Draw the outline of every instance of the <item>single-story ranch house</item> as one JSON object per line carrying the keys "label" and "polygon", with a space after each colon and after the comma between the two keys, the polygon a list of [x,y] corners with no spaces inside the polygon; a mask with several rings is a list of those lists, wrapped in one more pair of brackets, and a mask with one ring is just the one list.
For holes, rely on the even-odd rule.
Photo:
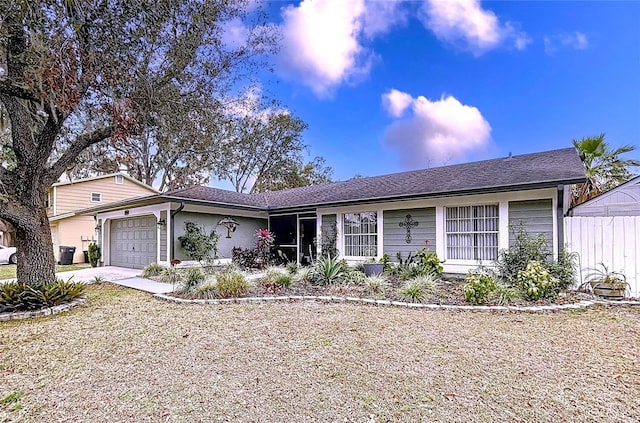
{"label": "single-story ranch house", "polygon": [[485,260],[487,264],[514,241],[510,226],[523,222],[529,233],[543,233],[556,256],[563,243],[563,217],[568,207],[569,185],[585,181],[585,172],[577,153],[573,148],[557,150],[373,177],[258,194],[245,194],[201,186],[126,200],[84,211],[95,216],[97,237],[102,247],[104,265],[140,268],[152,262],[167,263],[173,259],[188,260],[178,241],[186,222],[196,222],[208,232],[215,231],[219,236],[218,257],[230,260],[232,247],[251,248],[255,246],[255,229],[268,228],[274,232],[277,246],[293,261],[306,262],[320,254],[322,244],[333,243],[339,256],[351,262],[381,257],[386,252],[393,260],[399,251],[403,256],[425,247],[435,251],[444,263],[445,273],[465,273]]}

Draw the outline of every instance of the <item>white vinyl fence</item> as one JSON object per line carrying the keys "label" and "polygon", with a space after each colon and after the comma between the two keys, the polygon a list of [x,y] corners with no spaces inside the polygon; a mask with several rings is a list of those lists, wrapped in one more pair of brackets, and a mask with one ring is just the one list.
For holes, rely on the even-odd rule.
{"label": "white vinyl fence", "polygon": [[599,264],[604,263],[610,271],[615,271],[624,273],[631,288],[631,296],[636,297],[640,296],[640,216],[592,217],[575,216],[564,218],[565,236],[565,243],[569,250],[578,254],[580,269],[578,273],[578,278],[583,278],[596,267],[602,269]]}

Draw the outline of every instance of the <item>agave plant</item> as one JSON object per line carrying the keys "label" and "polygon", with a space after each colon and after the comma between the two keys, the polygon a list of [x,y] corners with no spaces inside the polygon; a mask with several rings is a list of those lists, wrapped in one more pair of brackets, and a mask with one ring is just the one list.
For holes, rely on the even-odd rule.
{"label": "agave plant", "polygon": [[320,259],[315,263],[311,272],[311,281],[317,284],[324,285],[332,284],[338,282],[344,275],[347,270],[347,265],[342,261],[336,259],[330,256]]}

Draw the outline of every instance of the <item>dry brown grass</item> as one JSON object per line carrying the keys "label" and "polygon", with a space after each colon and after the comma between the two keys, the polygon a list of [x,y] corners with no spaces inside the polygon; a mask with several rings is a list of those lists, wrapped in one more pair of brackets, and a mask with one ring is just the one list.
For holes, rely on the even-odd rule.
{"label": "dry brown grass", "polygon": [[24,394],[17,402],[0,406],[0,421],[103,422],[160,422],[239,421],[244,422],[317,421],[338,422],[401,421],[636,421],[640,413],[640,310],[628,308],[602,309],[551,315],[463,313],[308,302],[217,306],[180,305],[159,301],[148,295],[106,284],[89,288],[89,304],[68,313],[34,320],[0,323],[0,400],[15,391]]}

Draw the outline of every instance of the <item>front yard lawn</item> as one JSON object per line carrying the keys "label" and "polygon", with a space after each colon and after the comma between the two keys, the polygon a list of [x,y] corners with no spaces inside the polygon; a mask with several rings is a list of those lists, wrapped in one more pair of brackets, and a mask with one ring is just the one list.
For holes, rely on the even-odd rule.
{"label": "front yard lawn", "polygon": [[640,414],[640,310],[632,308],[599,308],[570,313],[543,314],[500,314],[434,311],[310,302],[229,305],[223,306],[166,303],[137,291],[102,284],[88,287],[89,303],[70,312],[46,318],[0,323],[0,421],[181,421],[268,422],[291,421],[351,422],[480,421],[635,421]]}
{"label": "front yard lawn", "polygon": [[[0,280],[16,278],[16,265],[0,265]],[[91,265],[87,264],[74,264],[72,265],[56,265],[56,272],[72,271],[87,268]]]}

